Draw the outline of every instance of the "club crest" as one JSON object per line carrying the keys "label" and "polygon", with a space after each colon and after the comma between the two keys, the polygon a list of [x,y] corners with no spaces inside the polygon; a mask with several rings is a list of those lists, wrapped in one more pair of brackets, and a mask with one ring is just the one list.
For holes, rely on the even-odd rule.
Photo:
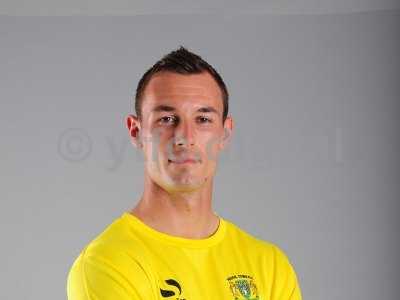
{"label": "club crest", "polygon": [[227,278],[229,285],[231,291],[234,298],[234,300],[260,300],[257,288],[253,278],[251,276],[247,275],[234,275]]}

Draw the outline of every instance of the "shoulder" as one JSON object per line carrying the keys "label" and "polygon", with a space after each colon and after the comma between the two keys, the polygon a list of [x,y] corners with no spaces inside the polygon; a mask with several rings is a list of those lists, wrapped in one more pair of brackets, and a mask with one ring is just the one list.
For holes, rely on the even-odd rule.
{"label": "shoulder", "polygon": [[139,273],[144,271],[149,272],[146,262],[146,259],[142,250],[142,243],[129,233],[129,230],[121,218],[117,218],[112,223],[107,226],[94,238],[85,245],[74,262],[74,266],[80,266],[89,269],[99,269],[101,268],[108,271],[115,270],[122,273],[129,273],[134,272]]}
{"label": "shoulder", "polygon": [[230,220],[224,219],[227,225],[227,232],[228,238],[248,247],[255,250],[263,252],[267,252],[272,254],[275,250],[276,245],[270,241],[259,238],[254,235],[248,231],[244,229]]}
{"label": "shoulder", "polygon": [[99,298],[109,299],[108,295],[116,295],[118,299],[143,298],[153,294],[154,288],[152,285],[152,274],[143,257],[139,255],[140,251],[134,247],[137,242],[129,240],[124,232],[125,229],[118,219],[107,227],[83,248],[69,270],[67,282],[69,299],[87,299],[80,295],[95,295]]}
{"label": "shoulder", "polygon": [[246,230],[240,227],[234,223],[230,221],[225,219],[227,225],[229,238],[234,240],[244,246],[243,248],[247,249],[251,249],[252,252],[256,252],[261,255],[271,259],[278,264],[286,264],[290,263],[287,255],[283,249],[276,243],[269,240],[259,238],[254,235]]}

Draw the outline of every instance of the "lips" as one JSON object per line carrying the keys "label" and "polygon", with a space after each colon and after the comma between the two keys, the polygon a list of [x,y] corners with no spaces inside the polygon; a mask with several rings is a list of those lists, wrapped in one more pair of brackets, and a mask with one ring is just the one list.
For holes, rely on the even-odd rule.
{"label": "lips", "polygon": [[196,163],[201,161],[197,158],[193,156],[181,156],[183,157],[179,157],[172,159],[168,159],[168,163],[169,162],[181,164],[186,163]]}
{"label": "lips", "polygon": [[168,159],[169,162],[181,164],[184,163],[194,163],[198,162],[198,160],[192,159],[175,160],[172,160]]}

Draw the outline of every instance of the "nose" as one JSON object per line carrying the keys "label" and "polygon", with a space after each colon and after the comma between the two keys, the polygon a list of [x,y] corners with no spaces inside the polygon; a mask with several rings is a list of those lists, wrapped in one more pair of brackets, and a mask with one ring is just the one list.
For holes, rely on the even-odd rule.
{"label": "nose", "polygon": [[180,147],[184,146],[186,147],[190,147],[194,145],[195,141],[194,130],[191,125],[190,122],[184,121],[180,122],[176,128],[175,127],[174,145]]}

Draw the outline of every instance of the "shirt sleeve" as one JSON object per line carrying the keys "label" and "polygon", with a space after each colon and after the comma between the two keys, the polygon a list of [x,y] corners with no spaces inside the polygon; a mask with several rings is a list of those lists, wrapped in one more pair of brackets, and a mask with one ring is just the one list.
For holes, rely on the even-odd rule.
{"label": "shirt sleeve", "polygon": [[290,261],[287,256],[278,246],[274,245],[275,255],[274,264],[274,275],[272,291],[272,300],[302,300],[302,295],[301,290],[297,276],[295,271]]}
{"label": "shirt sleeve", "polygon": [[140,264],[122,253],[117,253],[112,255],[112,259],[97,255],[87,255],[84,250],[74,262],[68,275],[67,284],[67,300],[150,300],[155,299],[154,294],[150,279]]}

